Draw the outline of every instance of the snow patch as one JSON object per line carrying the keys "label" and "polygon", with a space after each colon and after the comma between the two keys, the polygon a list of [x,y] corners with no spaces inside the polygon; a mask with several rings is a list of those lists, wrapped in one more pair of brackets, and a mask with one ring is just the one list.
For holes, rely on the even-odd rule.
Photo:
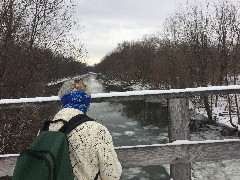
{"label": "snow patch", "polygon": [[23,103],[38,102],[45,102],[52,101],[56,101],[60,100],[58,96],[52,96],[50,97],[42,97],[28,98],[12,99],[2,99],[0,100],[0,104],[10,104]]}
{"label": "snow patch", "polygon": [[130,136],[134,135],[136,133],[132,131],[125,131],[124,134]]}
{"label": "snow patch", "polygon": [[135,126],[139,124],[139,123],[135,121],[136,122],[126,122],[125,124],[128,126]]}
{"label": "snow patch", "polygon": [[[240,85],[232,85],[228,86],[220,86],[204,87],[192,88],[180,89],[160,90],[152,90],[132,91],[120,92],[102,93],[92,94],[91,97],[94,98],[120,97],[133,96],[151,95],[164,94],[180,93],[195,92],[204,91],[225,90],[229,90],[240,89]],[[59,100],[58,96],[52,96],[50,97],[42,97],[30,98],[10,99],[2,99],[0,100],[0,104],[22,103],[33,102],[51,101],[55,101]]]}
{"label": "snow patch", "polygon": [[143,126],[144,130],[154,130],[159,129],[159,128],[153,125],[149,125],[144,127]]}
{"label": "snow patch", "polygon": [[112,132],[112,134],[111,132],[112,136],[116,137],[119,136],[123,136],[121,135],[123,134],[119,133]]}
{"label": "snow patch", "polygon": [[171,143],[161,144],[157,144],[145,145],[129,146],[124,146],[114,148],[116,149],[121,149],[132,148],[141,147],[139,148],[146,147],[158,147],[170,145],[174,145],[191,144],[198,144],[213,143],[230,142],[240,142],[240,139],[224,139],[222,140],[212,140],[196,141],[182,140],[178,140]]}
{"label": "snow patch", "polygon": [[13,157],[18,157],[20,155],[18,154],[2,154],[4,155],[0,155],[0,158],[4,158]]}

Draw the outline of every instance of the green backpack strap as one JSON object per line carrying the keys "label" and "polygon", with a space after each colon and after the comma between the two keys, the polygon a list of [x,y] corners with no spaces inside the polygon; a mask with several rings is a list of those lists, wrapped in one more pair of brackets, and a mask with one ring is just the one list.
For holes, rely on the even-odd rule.
{"label": "green backpack strap", "polygon": [[84,114],[79,114],[73,117],[58,130],[58,131],[62,132],[66,135],[68,134],[74,129],[81,124],[87,121],[94,121],[93,119]]}

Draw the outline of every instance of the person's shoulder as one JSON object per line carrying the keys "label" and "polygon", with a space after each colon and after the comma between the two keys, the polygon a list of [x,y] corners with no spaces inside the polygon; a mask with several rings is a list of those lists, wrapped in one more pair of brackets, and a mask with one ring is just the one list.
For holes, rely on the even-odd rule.
{"label": "person's shoulder", "polygon": [[110,133],[106,126],[105,126],[102,124],[98,122],[94,121],[87,121],[85,125],[89,127],[92,132],[94,132],[95,135],[103,134],[107,135],[109,134],[110,136]]}
{"label": "person's shoulder", "polygon": [[85,122],[87,124],[85,125],[89,125],[93,128],[102,129],[106,130],[105,129],[107,130],[107,128],[102,124],[98,122],[94,121],[89,121]]}
{"label": "person's shoulder", "polygon": [[66,120],[64,121],[68,121],[75,116],[80,115],[78,114],[82,114],[82,112],[76,109],[72,108],[64,108],[59,111],[57,113],[54,118],[54,120],[61,119]]}

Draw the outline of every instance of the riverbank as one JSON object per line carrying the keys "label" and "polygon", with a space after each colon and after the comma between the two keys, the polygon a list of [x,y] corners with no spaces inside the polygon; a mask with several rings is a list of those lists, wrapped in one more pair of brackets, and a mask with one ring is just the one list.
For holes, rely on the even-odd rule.
{"label": "riverbank", "polygon": [[[228,161],[210,162],[192,163],[192,179],[195,180],[217,180],[215,179],[222,180],[240,180],[240,160],[226,160]],[[201,141],[209,139],[212,140],[229,139],[233,139],[238,138],[236,134],[229,136],[222,136],[222,127],[208,124],[207,126],[201,127],[199,132],[191,132],[191,140]],[[215,108],[215,102],[213,102],[213,115],[215,116],[218,123],[221,123],[229,127],[233,127],[229,121],[229,116],[228,109],[229,111],[227,96],[219,96],[217,105]],[[122,86],[126,89],[137,90],[141,90],[154,89],[150,86],[139,83],[133,82],[123,82],[116,80],[110,80],[106,78],[108,77],[103,77],[102,83],[106,83],[108,85]],[[207,118],[207,114],[204,107],[200,107],[194,106],[194,105],[190,100],[190,109],[193,109],[194,113],[194,116],[200,114]],[[233,109],[232,116],[232,122],[237,125],[238,118],[236,113],[236,109]],[[170,173],[170,165],[162,165],[168,171],[166,172]],[[141,168],[132,168],[132,175],[133,173],[141,170]],[[234,101],[232,101],[232,107],[236,108],[236,105]],[[168,138],[167,134],[164,135]],[[239,99],[239,95],[236,97]],[[225,116],[221,115],[225,114]]]}

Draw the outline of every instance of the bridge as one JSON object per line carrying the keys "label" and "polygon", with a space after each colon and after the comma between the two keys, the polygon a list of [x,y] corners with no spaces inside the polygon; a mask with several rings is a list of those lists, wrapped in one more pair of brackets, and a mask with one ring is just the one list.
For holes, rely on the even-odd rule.
{"label": "bridge", "polygon": [[[92,94],[93,102],[97,103],[102,102],[124,101],[141,100],[149,101],[159,99],[167,99],[169,116],[169,143],[165,144],[140,145],[136,146],[129,146],[115,147],[119,160],[123,167],[148,166],[152,165],[171,164],[170,169],[171,177],[175,180],[191,180],[191,163],[195,162],[212,161],[227,160],[240,159],[240,139],[211,140],[201,141],[190,141],[190,127],[189,104],[189,98],[196,96],[223,95],[230,94],[240,94],[240,85],[232,85],[230,86],[221,86],[205,87],[181,89],[163,90],[150,90],[140,91],[120,92]],[[31,98],[13,99],[4,99],[0,100],[0,108],[19,108],[27,106],[38,105],[44,104],[53,101],[60,101],[56,95],[52,97]],[[10,155],[0,155],[0,169],[6,167],[10,167],[9,175],[10,177],[14,168],[16,159],[18,155]]]}

